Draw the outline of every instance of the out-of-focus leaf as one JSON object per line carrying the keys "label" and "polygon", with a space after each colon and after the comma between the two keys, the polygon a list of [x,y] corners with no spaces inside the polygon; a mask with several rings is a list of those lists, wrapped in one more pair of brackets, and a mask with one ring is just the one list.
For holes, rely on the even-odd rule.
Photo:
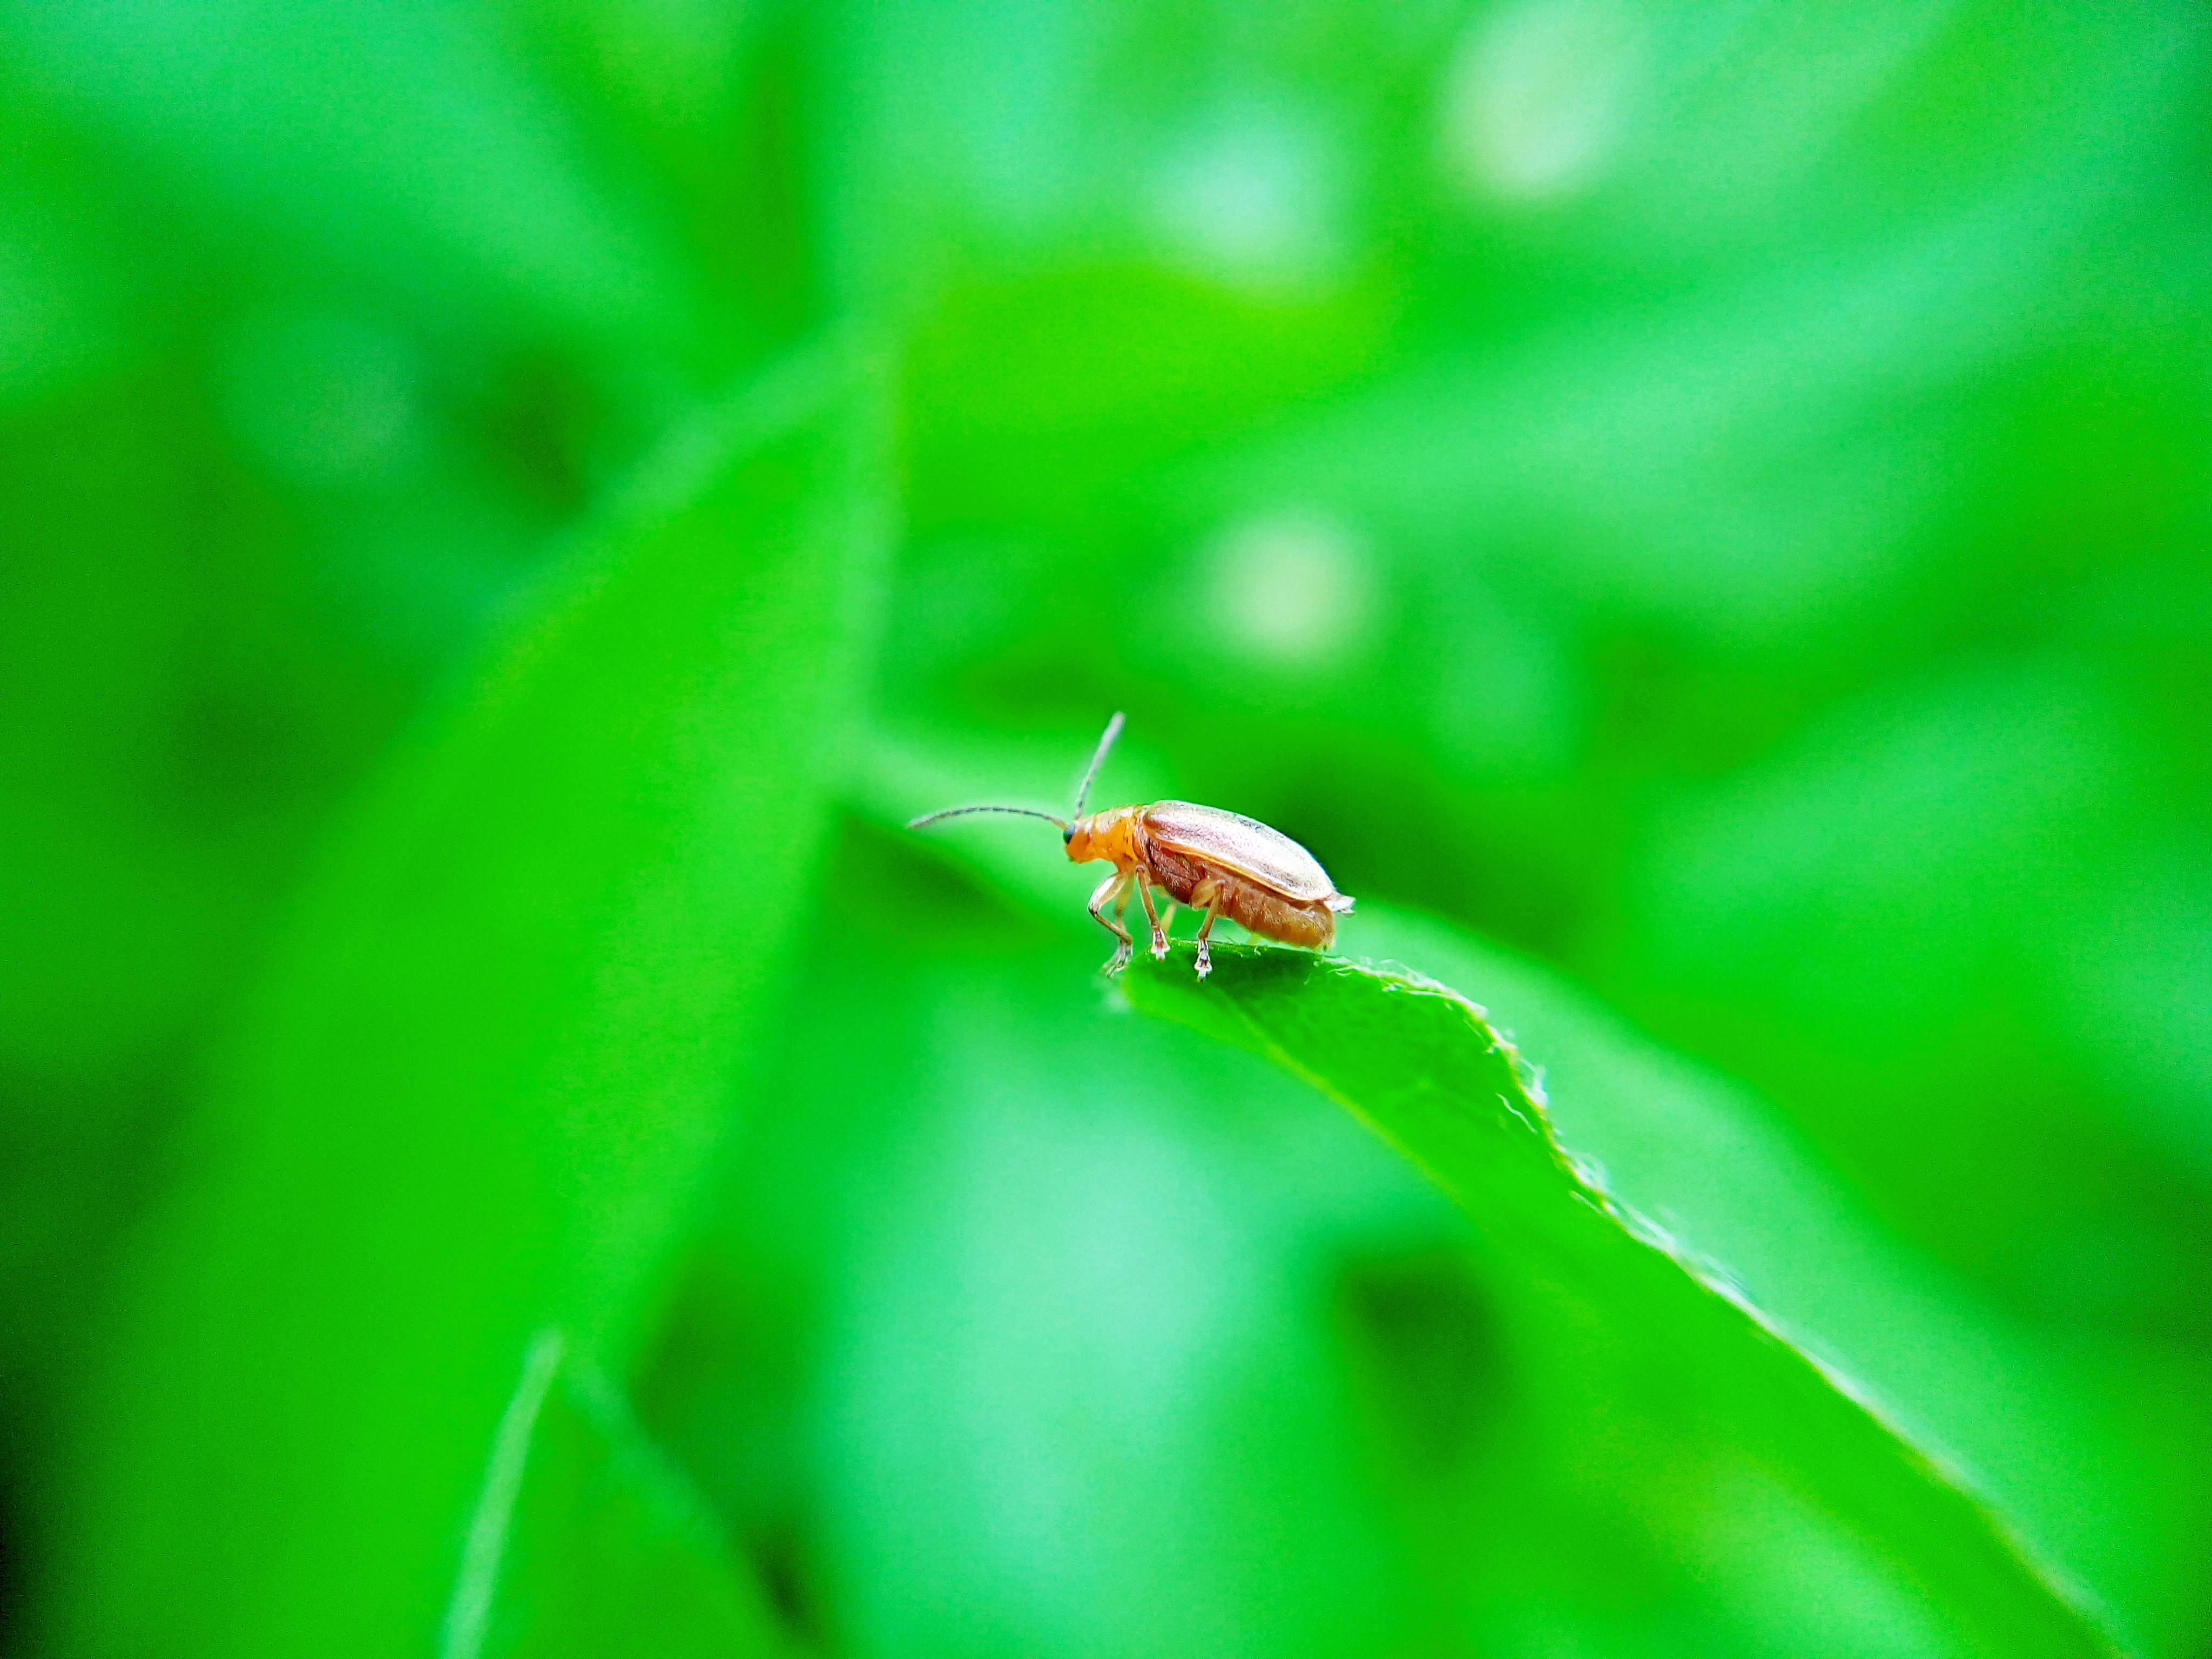
{"label": "out-of-focus leaf", "polygon": [[374,272],[393,289],[479,301],[484,315],[648,357],[689,344],[704,311],[665,241],[594,180],[548,91],[502,51],[489,8],[406,4],[365,11],[319,0],[273,6],[256,0],[154,1],[125,8],[58,3],[18,12],[9,21],[35,87],[84,111],[151,165],[168,191],[249,226],[260,249],[302,273]]}
{"label": "out-of-focus leaf", "polygon": [[1425,1598],[1386,1482],[1375,1477],[1337,1319],[1343,1263],[1463,1238],[1459,1215],[1387,1152],[1263,1061],[1121,1008],[1096,976],[1103,940],[1079,906],[1042,921],[958,878],[915,836],[852,825],[829,876],[763,1084],[778,1109],[750,1123],[708,1213],[708,1261],[637,1384],[640,1414],[752,1551],[825,1650],[854,1658],[934,1653],[970,1659],[1125,1659],[1182,1652],[1299,1659],[1418,1650]]}
{"label": "out-of-focus leaf", "polygon": [[704,1504],[640,1430],[608,1380],[564,1356],[561,1336],[550,1329],[532,1342],[494,1443],[446,1627],[441,1659],[544,1659],[620,1653],[647,1659],[736,1659],[783,1651],[772,1609],[732,1553]]}
{"label": "out-of-focus leaf", "polygon": [[[1638,902],[1624,908],[1622,962],[1686,1011],[1679,1022],[1754,1076],[1792,1080],[1806,1117],[1842,1164],[1879,1187],[1923,1238],[2023,1307],[2045,1316],[2175,1333],[2207,1329],[2212,1218],[2183,1169],[2164,1169],[2154,1142],[2158,1094],[2125,1069],[2139,1033],[2172,1006],[2155,988],[2096,1011],[2094,1033],[2069,993],[2122,964],[2130,933],[2127,888],[2167,863],[2156,772],[2171,761],[2105,674],[2081,660],[2061,658],[1963,670],[1945,679],[1846,703],[1763,758],[1655,819],[1631,862]],[[2193,880],[2185,867],[2160,896],[2170,915],[2186,915]],[[2095,921],[2061,951],[2050,945],[2078,915]],[[2113,1101],[2130,1084],[2144,1098],[2116,1114]],[[1893,1150],[1909,1138],[1923,1157],[1900,1161]]]}
{"label": "out-of-focus leaf", "polygon": [[1474,1005],[1441,984],[1296,951],[1255,945],[1218,951],[1212,979],[1194,981],[1184,957],[1137,963],[1127,980],[1134,1003],[1268,1056],[1368,1121],[1459,1201],[1499,1255],[1560,1314],[1600,1328],[1629,1370],[1707,1432],[1718,1429],[1747,1454],[1764,1497],[1744,1504],[1805,1517],[1821,1512],[1841,1534],[1800,1552],[1860,1556],[1838,1580],[1853,1586],[1852,1599],[1894,1602],[1899,1621],[1923,1627],[1914,1650],[2012,1656],[2106,1654],[2108,1644],[2027,1563],[1990,1514],[1732,1294],[1674,1255],[1662,1237],[1617,1205],[1553,1139],[1531,1073]]}
{"label": "out-of-focus leaf", "polygon": [[337,849],[236,1054],[114,1334],[114,1361],[81,1426],[82,1480],[58,1620],[64,1651],[257,1654],[419,1652],[438,1628],[483,1461],[532,1330],[557,1324],[587,1358],[618,1370],[701,1162],[715,1138],[731,1069],[758,1023],[818,840],[820,752],[842,711],[877,531],[862,376],[843,353],[806,353],[677,438],[599,525]]}

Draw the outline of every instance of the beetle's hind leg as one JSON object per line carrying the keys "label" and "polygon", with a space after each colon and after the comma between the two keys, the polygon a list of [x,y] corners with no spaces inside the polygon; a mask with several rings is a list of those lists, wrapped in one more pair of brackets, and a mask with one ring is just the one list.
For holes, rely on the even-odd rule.
{"label": "beetle's hind leg", "polygon": [[[1088,907],[1094,920],[1115,935],[1119,942],[1115,954],[1102,971],[1110,975],[1119,973],[1129,961],[1133,944],[1133,937],[1119,919],[1121,908],[1126,906],[1127,888],[1133,878],[1133,872],[1118,871],[1105,878],[1092,895]],[[1116,905],[1115,915],[1110,917],[1105,913],[1108,904]]]}
{"label": "beetle's hind leg", "polygon": [[1140,872],[1135,874],[1136,889],[1151,927],[1151,952],[1156,960],[1164,960],[1169,953],[1168,935],[1154,905],[1149,884]]}
{"label": "beetle's hind leg", "polygon": [[1209,908],[1195,938],[1197,950],[1196,976],[1201,980],[1210,975],[1211,968],[1209,937],[1212,927],[1219,918],[1220,913],[1218,908]]}
{"label": "beetle's hind leg", "polygon": [[1209,874],[1194,884],[1190,896],[1193,905],[1204,910],[1205,919],[1195,935],[1197,977],[1201,981],[1211,973],[1209,934],[1231,896],[1229,890],[1218,878]]}

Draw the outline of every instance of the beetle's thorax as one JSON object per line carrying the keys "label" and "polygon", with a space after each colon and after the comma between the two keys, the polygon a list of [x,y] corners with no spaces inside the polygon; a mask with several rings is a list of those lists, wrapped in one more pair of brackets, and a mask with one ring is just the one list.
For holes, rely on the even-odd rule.
{"label": "beetle's thorax", "polygon": [[1070,861],[1079,863],[1105,860],[1125,870],[1143,861],[1141,806],[1127,805],[1105,810],[1075,820],[1065,842]]}

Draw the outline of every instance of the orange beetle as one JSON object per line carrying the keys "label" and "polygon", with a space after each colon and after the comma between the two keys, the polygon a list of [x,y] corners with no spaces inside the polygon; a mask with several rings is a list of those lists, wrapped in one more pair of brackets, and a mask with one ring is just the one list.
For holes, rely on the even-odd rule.
{"label": "orange beetle", "polygon": [[1134,941],[1121,920],[1133,888],[1150,922],[1152,955],[1164,960],[1170,946],[1166,924],[1152,897],[1155,886],[1170,896],[1169,921],[1177,901],[1206,912],[1196,938],[1196,973],[1201,980],[1211,972],[1209,934],[1224,915],[1255,934],[1293,945],[1325,948],[1334,944],[1336,916],[1352,911],[1355,901],[1336,890],[1323,868],[1304,847],[1254,818],[1181,800],[1121,806],[1085,816],[1083,810],[1091,786],[1124,723],[1118,712],[1111,719],[1079,789],[1071,819],[1027,808],[1000,805],[960,806],[924,815],[909,822],[910,829],[971,812],[1001,812],[1040,817],[1060,827],[1071,862],[1111,861],[1116,868],[1091,896],[1090,914],[1120,941],[1104,971],[1115,974],[1127,963]]}

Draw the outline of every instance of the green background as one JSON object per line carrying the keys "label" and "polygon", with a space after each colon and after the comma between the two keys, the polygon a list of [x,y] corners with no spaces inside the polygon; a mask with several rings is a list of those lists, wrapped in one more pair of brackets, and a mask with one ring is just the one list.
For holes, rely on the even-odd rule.
{"label": "green background", "polygon": [[1790,1655],[1979,1654],[1966,1592],[1791,1482],[1788,1413],[1726,1429],[1661,1382],[1633,1328],[1571,1316],[1541,1275],[1305,1083],[1108,990],[1079,872],[1037,823],[983,818],[907,836],[914,812],[982,799],[1060,810],[1109,713],[1129,712],[1098,803],[1185,797],[1249,812],[1294,835],[1361,903],[1339,948],[1415,967],[1478,1000],[1540,1068],[1565,1145],[1959,1475],[2126,1651],[2212,1656],[2212,29],[2201,6],[1604,0],[783,3],[769,0],[12,0],[0,26],[0,1626],[13,1654]]}

